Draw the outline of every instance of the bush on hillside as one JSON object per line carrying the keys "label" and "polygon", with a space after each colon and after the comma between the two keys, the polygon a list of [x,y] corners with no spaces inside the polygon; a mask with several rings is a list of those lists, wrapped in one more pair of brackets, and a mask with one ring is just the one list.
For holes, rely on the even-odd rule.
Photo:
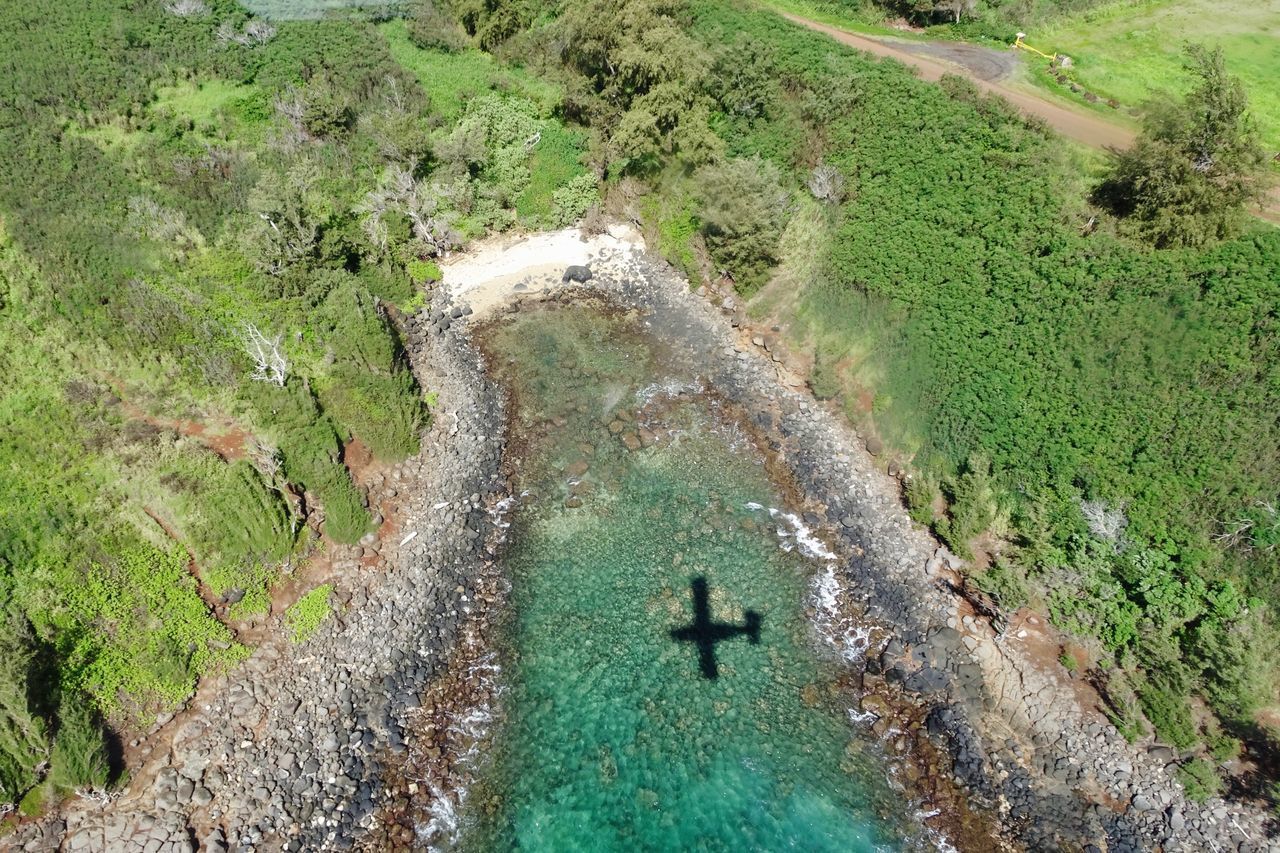
{"label": "bush on hillside", "polygon": [[[28,679],[36,654],[33,634],[25,616],[10,602],[0,598],[0,805],[17,802],[22,795],[39,781],[38,767],[48,755],[49,745],[44,722],[33,706],[29,693],[38,687]],[[0,597],[6,593],[0,588]]]}
{"label": "bush on hillside", "polygon": [[58,712],[59,724],[51,756],[50,779],[55,790],[62,794],[84,791],[102,791],[108,786],[110,770],[102,726],[88,697],[74,692],[64,693]]}
{"label": "bush on hillside", "polygon": [[467,37],[457,22],[446,12],[442,11],[435,0],[419,0],[408,24],[409,35],[414,44],[424,49],[454,52],[464,49],[467,45]]}
{"label": "bush on hillside", "polygon": [[778,260],[778,247],[790,203],[790,194],[782,187],[781,172],[772,162],[758,158],[737,158],[704,167],[694,175],[706,244],[717,264],[732,277],[739,292],[749,295],[763,284],[770,269]]}
{"label": "bush on hillside", "polygon": [[1194,44],[1187,47],[1187,68],[1198,80],[1184,101],[1161,98],[1148,105],[1143,130],[1134,146],[1118,155],[1111,175],[1098,190],[1098,198],[1127,220],[1134,232],[1157,247],[1197,246],[1231,237],[1241,229],[1245,204],[1259,197],[1264,189],[1265,156],[1248,110],[1248,99],[1240,80],[1227,74],[1222,51]]}

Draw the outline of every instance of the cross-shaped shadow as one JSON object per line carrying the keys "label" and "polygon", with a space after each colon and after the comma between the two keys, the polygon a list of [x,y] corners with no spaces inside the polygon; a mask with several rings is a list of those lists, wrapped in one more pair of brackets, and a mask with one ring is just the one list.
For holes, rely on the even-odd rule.
{"label": "cross-shaped shadow", "polygon": [[694,621],[690,625],[671,630],[670,635],[674,640],[693,643],[698,647],[700,668],[702,677],[713,680],[719,677],[715,654],[715,643],[745,634],[752,644],[758,644],[762,617],[754,610],[745,611],[745,621],[743,625],[714,622],[710,616],[708,583],[704,575],[691,579],[691,590],[694,607]]}

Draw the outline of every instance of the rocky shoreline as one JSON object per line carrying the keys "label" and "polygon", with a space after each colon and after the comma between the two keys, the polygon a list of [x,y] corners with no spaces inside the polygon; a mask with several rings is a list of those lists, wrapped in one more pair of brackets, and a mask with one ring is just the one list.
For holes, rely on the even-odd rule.
{"label": "rocky shoreline", "polygon": [[[107,803],[83,802],[0,841],[0,848],[22,850],[224,850],[419,849],[452,832],[450,821],[470,772],[460,754],[475,751],[485,736],[484,718],[501,685],[486,649],[487,614],[501,607],[505,584],[496,568],[508,488],[502,472],[504,404],[468,334],[469,309],[440,292],[432,310],[407,321],[409,349],[423,386],[439,393],[440,404],[421,453],[368,482],[370,505],[395,504],[400,522],[394,537],[333,553],[338,610],[304,646],[268,642],[236,671],[203,685],[191,710],[148,738],[155,744],[125,791]],[[733,327],[727,311],[696,295],[670,266],[649,256],[605,250],[590,257],[596,276],[584,289],[644,312],[653,328],[696,360],[715,391],[744,412],[801,489],[803,521],[839,553],[831,574],[839,611],[856,613],[884,629],[869,633],[859,676],[862,702],[855,719],[881,737],[914,738],[943,757],[947,772],[980,811],[999,821],[1000,846],[1052,849],[1269,851],[1262,813],[1222,801],[1189,803],[1161,754],[1129,745],[1101,716],[1081,708],[1068,684],[1032,665],[1012,634],[999,634],[948,587],[952,558],[906,517],[898,487],[844,421],[780,382],[772,358]],[[569,293],[553,280],[513,282],[509,300],[538,287]],[[904,707],[918,709],[913,722],[899,718]],[[372,569],[370,550],[385,566]]]}
{"label": "rocky shoreline", "polygon": [[[882,640],[866,652],[862,719],[868,724],[905,706],[923,710],[922,736],[949,755],[951,776],[980,810],[1000,821],[999,844],[1030,849],[1077,849],[1194,851],[1207,849],[1253,851],[1276,849],[1266,834],[1266,813],[1216,798],[1200,805],[1186,800],[1167,751],[1129,744],[1101,714],[1082,708],[1066,679],[1036,668],[1013,633],[998,633],[989,619],[971,611],[952,585],[959,562],[906,516],[898,481],[885,472],[846,423],[820,406],[807,394],[780,385],[770,354],[735,331],[728,311],[689,291],[685,281],[664,262],[645,256],[621,256],[605,251],[593,256],[596,276],[584,289],[649,315],[646,323],[701,364],[711,387],[751,416],[775,455],[798,481],[805,499],[804,522],[837,543],[845,556],[837,568],[839,590],[881,631]],[[552,288],[555,282],[530,280],[523,287]]]}

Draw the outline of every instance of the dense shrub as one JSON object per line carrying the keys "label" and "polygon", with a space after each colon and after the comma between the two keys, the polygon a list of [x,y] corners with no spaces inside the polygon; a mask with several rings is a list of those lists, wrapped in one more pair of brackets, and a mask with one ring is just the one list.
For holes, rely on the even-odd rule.
{"label": "dense shrub", "polygon": [[453,17],[441,10],[435,0],[420,0],[413,15],[409,20],[408,32],[414,44],[423,49],[439,50],[451,52],[463,49],[466,45],[466,35]]}
{"label": "dense shrub", "polygon": [[[892,445],[918,456],[931,476],[945,478],[951,506],[937,529],[957,550],[987,528],[1012,535],[1020,548],[1012,553],[1059,625],[1092,637],[1131,666],[1146,624],[1174,639],[1170,654],[1146,655],[1152,669],[1180,657],[1193,672],[1154,673],[1144,684],[1144,703],[1178,741],[1187,740],[1186,691],[1202,689],[1220,713],[1237,716],[1259,701],[1259,682],[1270,680],[1270,643],[1256,640],[1263,610],[1239,597],[1217,617],[1225,573],[1245,593],[1280,597],[1277,552],[1252,545],[1253,531],[1272,528],[1253,516],[1280,491],[1275,380],[1280,354],[1267,317],[1280,299],[1280,237],[1263,230],[1200,252],[1152,252],[1099,231],[1086,236],[1081,184],[1042,127],[1026,122],[1007,106],[954,81],[937,88],[912,81],[900,69],[840,51],[824,38],[730,4],[705,0],[689,4],[692,32],[708,46],[760,41],[782,89],[765,102],[764,119],[736,116],[725,100],[712,124],[729,136],[734,151],[768,156],[798,184],[818,161],[836,167],[857,190],[832,219],[826,268],[802,294],[801,314],[823,346],[845,360],[844,390],[870,387],[875,393],[875,429]],[[1115,554],[1116,543],[1089,541],[1080,499],[1125,509],[1127,557]],[[990,476],[976,476],[964,466],[974,456],[988,459]],[[922,494],[911,503],[924,518]],[[1226,552],[1213,539],[1236,543]]]}
{"label": "dense shrub", "polygon": [[[38,778],[55,733],[65,753],[81,718],[60,722],[58,695],[81,698],[98,717],[127,730],[187,698],[199,677],[244,655],[200,596],[244,592],[231,616],[264,611],[279,561],[289,558],[305,512],[323,515],[325,532],[338,542],[358,541],[370,517],[343,461],[344,438],[357,435],[385,460],[415,452],[426,412],[385,306],[413,309],[426,298],[416,286],[440,278],[429,259],[490,228],[576,217],[595,189],[581,162],[583,134],[554,118],[561,89],[463,46],[467,38],[439,12],[454,5],[421,6],[413,37],[458,52],[421,51],[403,20],[377,24],[359,15],[265,24],[234,3],[210,0],[203,15],[172,15],[165,0],[31,1],[0,16],[5,71],[0,82],[0,462],[0,801],[23,796],[24,811],[37,811],[53,788]],[[524,0],[463,8],[483,43],[494,44],[551,7]],[[249,431],[249,461],[225,462],[201,442],[216,443],[226,421]],[[98,784],[94,761],[67,767],[62,789]],[[436,145],[456,158],[436,160]]]}
{"label": "dense shrub", "polygon": [[763,283],[770,268],[776,263],[778,247],[790,201],[789,194],[782,186],[779,169],[769,161],[754,158],[731,160],[703,167],[695,177],[699,206],[699,215],[708,247],[716,261],[734,280],[736,288],[744,294],[751,294]]}
{"label": "dense shrub", "polygon": [[67,794],[83,790],[100,791],[107,787],[110,771],[102,727],[88,698],[73,694],[64,695],[59,711],[59,727],[55,737],[51,760],[50,781],[57,792]]}
{"label": "dense shrub", "polygon": [[937,521],[936,529],[939,534],[957,554],[972,556],[970,544],[972,540],[995,525],[1000,514],[996,485],[993,479],[989,462],[981,456],[972,456],[956,475],[947,479],[942,485],[949,502],[948,516]]}
{"label": "dense shrub", "polygon": [[31,692],[40,686],[31,684],[29,676],[35,660],[36,649],[33,635],[25,617],[9,602],[0,597],[0,804],[13,803],[40,780],[36,768],[47,758],[49,746],[45,724],[31,700]]}
{"label": "dense shrub", "polygon": [[355,281],[345,280],[331,291],[317,312],[315,325],[332,366],[317,385],[324,410],[339,426],[343,433],[359,437],[380,460],[395,461],[416,453],[419,447],[419,433],[425,422],[426,414],[416,383],[406,364],[395,333],[388,322],[385,313]]}
{"label": "dense shrub", "polygon": [[271,420],[271,430],[279,450],[283,471],[286,479],[317,498],[324,514],[324,530],[334,541],[349,543],[357,541],[369,528],[370,516],[342,461],[342,444],[331,420],[322,414],[310,391],[297,381],[291,381],[282,389],[265,383],[254,383],[255,397],[259,407]]}
{"label": "dense shrub", "polygon": [[1176,775],[1185,790],[1187,798],[1193,802],[1202,803],[1221,794],[1224,788],[1223,781],[1213,764],[1203,758],[1192,758],[1177,767]]}

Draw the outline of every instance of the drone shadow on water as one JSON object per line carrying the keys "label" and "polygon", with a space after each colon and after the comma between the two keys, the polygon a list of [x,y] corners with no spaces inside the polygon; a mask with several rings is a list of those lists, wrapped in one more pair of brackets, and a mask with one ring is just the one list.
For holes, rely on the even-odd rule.
{"label": "drone shadow on water", "polygon": [[745,635],[751,644],[759,644],[762,615],[753,610],[747,610],[744,615],[744,623],[740,625],[715,621],[711,618],[709,603],[709,587],[705,575],[692,578],[690,583],[694,607],[694,619],[691,624],[669,631],[672,639],[679,642],[690,642],[698,648],[699,664],[702,677],[712,681],[719,676],[715,652],[716,643]]}

